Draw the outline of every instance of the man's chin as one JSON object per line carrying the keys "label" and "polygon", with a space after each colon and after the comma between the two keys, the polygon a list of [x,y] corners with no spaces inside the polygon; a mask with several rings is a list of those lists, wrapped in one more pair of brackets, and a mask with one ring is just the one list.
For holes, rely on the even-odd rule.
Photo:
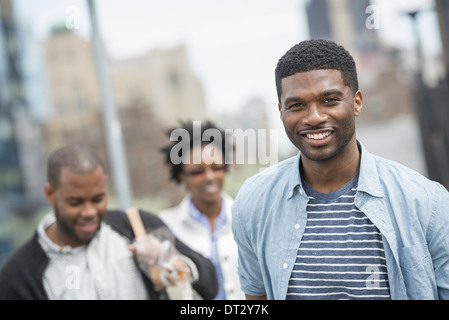
{"label": "man's chin", "polygon": [[89,244],[94,237],[95,237],[96,233],[95,233],[91,235],[77,235],[76,240],[75,238],[76,243],[80,246],[84,246]]}
{"label": "man's chin", "polygon": [[95,237],[98,232],[100,228],[98,226],[97,228],[88,232],[84,231],[80,231],[78,230],[77,234],[78,240],[79,242],[88,243]]}
{"label": "man's chin", "polygon": [[298,144],[297,147],[300,151],[301,152],[301,156],[303,156],[312,161],[323,162],[321,161],[326,161],[332,159],[335,155],[335,153],[331,150],[330,150],[329,146],[325,147],[315,147],[305,146],[302,144]]}
{"label": "man's chin", "polygon": [[331,155],[323,153],[319,154],[315,153],[302,153],[306,158],[312,161],[319,162],[326,162],[333,159],[336,156],[332,154]]}

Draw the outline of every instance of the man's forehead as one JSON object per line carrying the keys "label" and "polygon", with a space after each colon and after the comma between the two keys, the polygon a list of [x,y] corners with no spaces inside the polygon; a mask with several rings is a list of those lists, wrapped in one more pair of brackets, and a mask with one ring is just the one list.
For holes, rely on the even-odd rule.
{"label": "man's forehead", "polygon": [[344,84],[340,70],[326,69],[324,70],[318,70],[296,73],[282,79],[282,91],[281,100],[283,100],[287,97],[313,91],[317,94],[319,94],[325,91],[338,89],[342,92],[346,86],[349,90],[350,88]]}
{"label": "man's forehead", "polygon": [[60,174],[60,184],[70,183],[75,184],[85,183],[85,181],[90,181],[91,183],[95,181],[103,181],[106,177],[106,176],[101,166],[98,166],[97,168],[88,172],[79,172],[68,167],[62,167]]}

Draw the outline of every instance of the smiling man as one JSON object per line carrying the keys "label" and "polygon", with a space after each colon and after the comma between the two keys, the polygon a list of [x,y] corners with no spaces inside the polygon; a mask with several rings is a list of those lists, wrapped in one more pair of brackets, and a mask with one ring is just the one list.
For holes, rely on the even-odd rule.
{"label": "smiling man", "polygon": [[[91,147],[82,143],[61,147],[50,154],[48,161],[48,180],[44,188],[45,196],[54,210],[42,219],[33,237],[13,254],[5,263],[0,272],[0,299],[36,299],[67,300],[80,299],[84,300],[109,299],[168,299],[160,278],[150,278],[139,267],[131,244],[134,238],[133,230],[125,212],[118,210],[107,210],[107,175],[102,161]],[[192,275],[193,287],[203,299],[212,299],[217,291],[217,280],[214,267],[208,260],[176,239],[175,246],[182,255],[182,263],[189,267]],[[166,226],[163,222],[153,214],[140,211],[144,227],[148,230]]]}
{"label": "smiling man", "polygon": [[280,115],[289,139],[301,151],[296,155],[248,179],[240,189],[232,208],[234,237],[239,247],[239,273],[243,290],[249,299],[449,299],[449,194],[444,187],[397,163],[370,154],[356,138],[355,119],[361,112],[363,97],[358,85],[355,61],[345,49],[329,40],[308,40],[293,46],[278,62],[275,73]]}

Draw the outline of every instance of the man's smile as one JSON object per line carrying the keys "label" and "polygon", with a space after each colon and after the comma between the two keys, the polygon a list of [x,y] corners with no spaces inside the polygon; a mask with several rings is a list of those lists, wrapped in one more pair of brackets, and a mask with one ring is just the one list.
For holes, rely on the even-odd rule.
{"label": "man's smile", "polygon": [[307,142],[308,143],[313,146],[322,146],[328,143],[332,138],[334,131],[331,129],[323,129],[319,130],[304,130],[300,131],[300,134]]}
{"label": "man's smile", "polygon": [[326,131],[328,132],[320,133],[312,133],[306,134],[306,137],[310,139],[319,140],[321,140],[327,137],[333,132],[329,131]]}

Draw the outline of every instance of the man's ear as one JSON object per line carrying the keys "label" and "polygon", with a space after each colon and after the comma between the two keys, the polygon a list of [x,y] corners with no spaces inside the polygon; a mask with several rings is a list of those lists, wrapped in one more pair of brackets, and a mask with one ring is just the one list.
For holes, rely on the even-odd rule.
{"label": "man's ear", "polygon": [[44,186],[44,194],[48,202],[53,206],[54,202],[54,190],[52,186],[47,182]]}
{"label": "man's ear", "polygon": [[356,117],[360,115],[363,107],[362,102],[363,100],[363,96],[360,90],[358,90],[355,95],[354,98],[354,113]]}
{"label": "man's ear", "polygon": [[281,121],[282,119],[282,106],[279,102],[278,104],[278,108],[280,115]]}

